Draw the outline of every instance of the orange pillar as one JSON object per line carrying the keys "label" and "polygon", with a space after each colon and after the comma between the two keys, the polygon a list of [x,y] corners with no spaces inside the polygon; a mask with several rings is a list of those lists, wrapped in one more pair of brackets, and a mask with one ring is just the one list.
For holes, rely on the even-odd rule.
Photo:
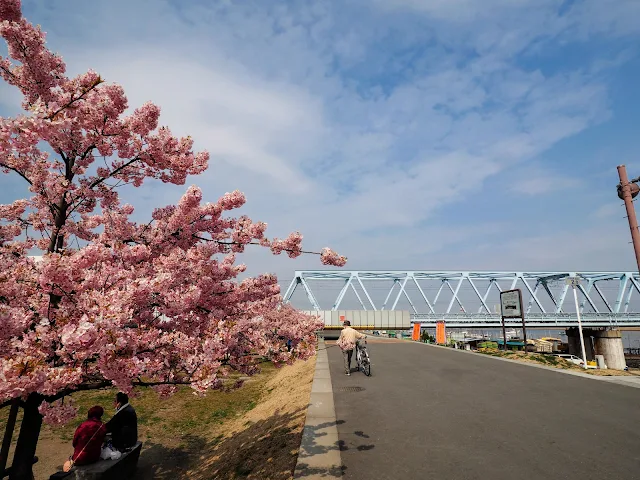
{"label": "orange pillar", "polygon": [[419,323],[414,323],[413,327],[412,340],[417,341],[421,340],[420,339],[420,334],[421,324]]}
{"label": "orange pillar", "polygon": [[441,344],[446,344],[446,337],[445,322],[443,321],[439,321],[441,322],[437,322],[436,329],[436,343]]}

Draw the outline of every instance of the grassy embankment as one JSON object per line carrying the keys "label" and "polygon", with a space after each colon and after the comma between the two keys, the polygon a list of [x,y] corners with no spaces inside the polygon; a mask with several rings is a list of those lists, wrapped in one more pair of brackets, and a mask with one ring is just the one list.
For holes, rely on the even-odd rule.
{"label": "grassy embankment", "polygon": [[[168,399],[159,398],[152,390],[143,389],[130,403],[136,408],[139,421],[139,439],[144,442],[136,479],[190,478],[195,479],[290,479],[296,462],[315,366],[315,359],[279,369],[266,364],[261,374],[250,379],[238,390],[213,392],[204,397],[195,396],[190,388],[184,388]],[[73,398],[79,409],[79,416],[68,425],[56,428],[44,426],[40,438],[37,454],[39,461],[34,467],[35,479],[46,479],[57,470],[72,451],[71,442],[75,429],[86,417],[87,409],[94,405],[102,405],[105,409],[104,422],[110,418],[115,390],[74,393]],[[3,433],[9,408],[5,408],[0,413],[0,429]],[[20,417],[14,436],[14,441],[19,430]]]}

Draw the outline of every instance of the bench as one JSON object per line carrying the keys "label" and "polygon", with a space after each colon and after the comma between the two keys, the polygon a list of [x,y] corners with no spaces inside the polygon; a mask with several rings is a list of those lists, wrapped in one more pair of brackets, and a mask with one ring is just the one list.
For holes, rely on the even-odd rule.
{"label": "bench", "polygon": [[140,454],[142,445],[141,441],[137,443],[130,451],[123,453],[121,457],[117,460],[102,460],[88,465],[78,466],[74,466],[70,472],[57,472],[49,477],[49,480],[57,480],[61,479],[70,480],[125,480],[131,478],[135,472]]}

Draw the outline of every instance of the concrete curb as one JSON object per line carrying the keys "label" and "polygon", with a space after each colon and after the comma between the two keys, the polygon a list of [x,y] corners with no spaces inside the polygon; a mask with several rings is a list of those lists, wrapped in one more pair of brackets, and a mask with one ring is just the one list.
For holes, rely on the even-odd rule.
{"label": "concrete curb", "polygon": [[459,349],[455,349],[438,345],[412,341],[409,343],[413,343],[435,348],[440,348],[464,354],[475,355],[479,355],[485,358],[502,361],[535,368],[542,369],[558,373],[576,376],[593,380],[602,381],[635,388],[640,388],[640,377],[618,376],[598,376],[551,367],[526,362],[487,355],[477,353]]}
{"label": "concrete curb", "polygon": [[337,426],[328,357],[324,340],[319,338],[315,372],[307,414],[297,461],[293,478],[310,480],[342,477],[342,467]]}

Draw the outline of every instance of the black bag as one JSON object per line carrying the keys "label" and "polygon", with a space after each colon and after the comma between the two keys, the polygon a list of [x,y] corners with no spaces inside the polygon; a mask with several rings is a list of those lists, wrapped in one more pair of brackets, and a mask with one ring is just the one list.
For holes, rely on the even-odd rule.
{"label": "black bag", "polygon": [[69,476],[73,472],[66,472],[60,471],[53,474],[49,477],[49,480],[58,480],[63,479]]}

